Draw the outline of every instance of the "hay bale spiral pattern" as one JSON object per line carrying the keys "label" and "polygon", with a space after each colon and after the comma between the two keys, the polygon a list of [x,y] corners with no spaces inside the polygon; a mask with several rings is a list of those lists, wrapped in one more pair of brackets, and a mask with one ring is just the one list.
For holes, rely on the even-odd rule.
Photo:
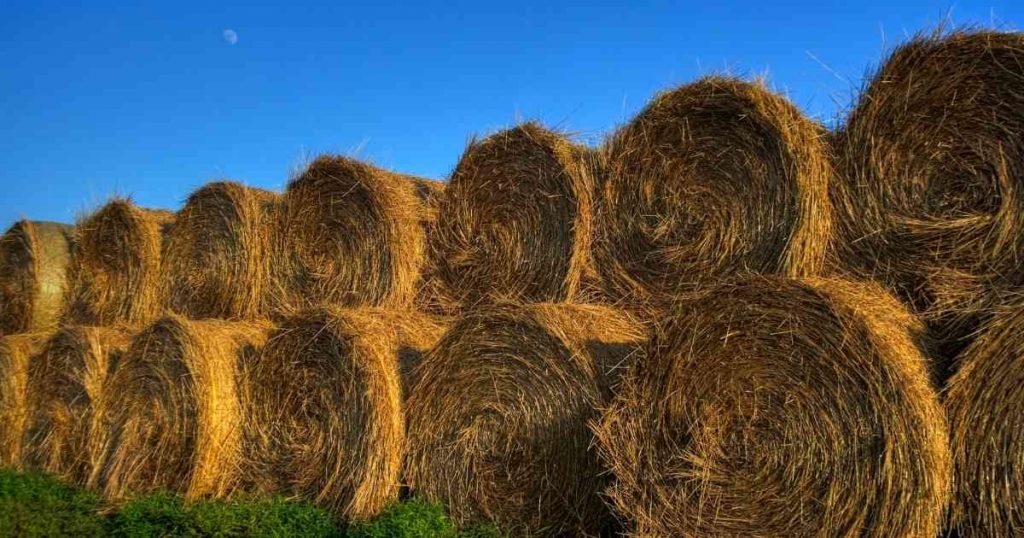
{"label": "hay bale spiral pattern", "polygon": [[54,327],[57,323],[64,303],[66,274],[71,252],[71,226],[49,222],[21,220],[15,224],[0,237],[0,335],[41,331]]}

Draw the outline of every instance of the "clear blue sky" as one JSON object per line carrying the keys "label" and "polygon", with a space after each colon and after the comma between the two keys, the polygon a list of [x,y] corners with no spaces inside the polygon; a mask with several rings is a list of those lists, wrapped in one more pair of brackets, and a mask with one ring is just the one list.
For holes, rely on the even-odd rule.
{"label": "clear blue sky", "polygon": [[964,3],[934,2],[796,2],[781,8],[767,2],[706,1],[687,3],[620,2],[623,6],[597,7],[579,2],[410,2],[406,5],[345,6],[343,2],[286,2],[264,5],[180,1],[129,6],[107,0],[72,4],[13,0],[0,9],[0,227],[22,217],[70,222],[113,194],[130,195],[140,204],[177,209],[190,191],[209,179],[227,177],[278,190],[303,161],[320,152],[351,153],[408,173],[443,178],[455,164],[468,139],[531,117],[595,141],[636,112],[657,91],[715,72],[767,76],[769,82],[814,117],[831,123],[850,103],[867,70],[876,65],[887,48],[944,20],[1018,29],[1024,20],[1024,1]]}

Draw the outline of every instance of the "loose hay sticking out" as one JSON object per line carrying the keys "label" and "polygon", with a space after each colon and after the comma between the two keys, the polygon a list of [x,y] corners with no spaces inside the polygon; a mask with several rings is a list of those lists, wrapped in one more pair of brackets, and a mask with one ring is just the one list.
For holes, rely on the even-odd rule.
{"label": "loose hay sticking out", "polygon": [[429,220],[427,201],[432,189],[423,187],[426,180],[394,173],[345,157],[321,156],[314,161],[303,174],[288,185],[284,198],[281,241],[282,259],[277,276],[280,299],[279,310],[292,311],[322,303],[331,303],[346,306],[374,306],[401,307],[410,305],[415,297],[425,256],[423,221]]}
{"label": "loose hay sticking out", "polygon": [[265,317],[269,313],[274,239],[279,195],[268,191],[246,187],[234,182],[215,182],[207,185],[192,194],[182,210],[178,212],[175,224],[168,238],[164,258],[162,285],[167,304],[173,311],[193,318],[254,319]]}
{"label": "loose hay sticking out", "polygon": [[820,536],[871,535],[933,537],[938,533],[949,496],[950,462],[945,417],[926,374],[926,364],[916,341],[923,327],[900,304],[877,286],[816,279],[797,281],[760,277],[721,285],[677,305],[664,319],[641,368],[628,373],[615,403],[595,427],[602,455],[618,479],[609,495],[619,513],[633,523],[636,535],[679,536]]}
{"label": "loose hay sticking out", "polygon": [[0,466],[22,468],[22,440],[29,415],[27,396],[28,388],[28,371],[30,359],[41,350],[49,335],[47,333],[11,334],[0,338]]}
{"label": "loose hay sticking out", "polygon": [[[834,182],[839,261],[849,272],[878,279],[914,305],[915,310],[927,318],[935,335],[953,342],[972,332],[1000,289],[1024,284],[1024,273],[1019,269],[1024,247],[1024,50],[1024,35],[1019,33],[957,32],[914,39],[896,49],[869,83],[837,139],[839,181]],[[977,293],[961,293],[965,285]]]}
{"label": "loose hay sticking out", "polygon": [[28,367],[29,406],[30,414],[24,443],[25,465],[51,473],[73,483],[93,488],[106,445],[107,431],[102,420],[109,405],[116,405],[118,395],[104,393],[104,387],[110,372],[128,346],[131,334],[125,329],[93,327],[65,327],[54,333]]}
{"label": "loose hay sticking out", "polygon": [[253,459],[247,469],[260,489],[304,498],[347,518],[370,518],[398,497],[405,436],[402,371],[409,371],[423,351],[435,343],[443,329],[435,320],[419,313],[384,310],[327,308],[301,314],[284,322],[246,374],[251,393],[247,394],[250,439],[245,452]]}
{"label": "loose hay sticking out", "polygon": [[97,325],[133,324],[150,321],[161,313],[161,305],[158,289],[161,267],[161,249],[165,230],[173,222],[173,213],[168,211],[143,209],[134,205],[130,200],[115,198],[75,226],[75,251],[69,271],[69,294],[65,320],[68,324]]}
{"label": "loose hay sticking out", "polygon": [[407,476],[414,493],[447,503],[455,520],[463,524],[488,519],[514,535],[535,533],[576,535],[598,533],[609,523],[610,513],[598,495],[606,481],[592,446],[593,437],[587,426],[609,398],[620,370],[626,367],[645,336],[641,326],[616,310],[598,306],[541,304],[526,306],[500,305],[480,308],[459,320],[423,360],[408,401],[409,441]]}
{"label": "loose hay sticking out", "polygon": [[821,271],[831,228],[828,186],[831,170],[822,128],[806,118],[792,104],[759,84],[718,77],[710,77],[658,95],[639,115],[610,139],[606,147],[607,171],[602,190],[602,209],[595,258],[611,297],[643,302],[663,294],[684,292],[721,277],[748,272],[794,276],[811,276]]}
{"label": "loose hay sticking out", "polygon": [[441,303],[472,305],[483,300],[562,301],[576,298],[584,272],[591,269],[591,243],[595,160],[588,149],[574,144],[564,137],[531,122],[498,133],[470,144],[455,170],[440,206],[438,222],[429,237],[429,255],[432,267],[431,278],[437,279]]}
{"label": "loose hay sticking out", "polygon": [[99,479],[108,498],[122,498],[129,492],[143,493],[164,489],[182,493],[188,498],[225,495],[237,485],[243,423],[238,382],[242,364],[253,357],[265,342],[269,327],[264,324],[213,320],[190,321],[178,316],[166,316],[136,335],[106,386],[107,399],[116,398],[118,404],[107,406],[110,447]]}
{"label": "loose hay sticking out", "polygon": [[22,220],[15,224],[0,237],[0,335],[39,331],[51,328],[57,324],[64,299],[66,272],[70,256],[71,242],[70,238],[71,226],[56,223]]}

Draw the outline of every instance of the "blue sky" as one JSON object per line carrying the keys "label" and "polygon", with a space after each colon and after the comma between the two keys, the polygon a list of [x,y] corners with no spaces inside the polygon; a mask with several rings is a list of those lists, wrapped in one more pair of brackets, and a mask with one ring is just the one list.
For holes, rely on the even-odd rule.
{"label": "blue sky", "polygon": [[762,75],[810,115],[831,123],[848,107],[868,70],[906,36],[944,21],[1019,29],[1024,21],[1024,3],[1009,1],[977,3],[921,2],[795,2],[785,5],[723,1],[692,3],[630,2],[604,6],[574,2],[417,2],[361,6],[329,1],[276,3],[143,2],[131,7],[107,0],[72,4],[13,0],[0,9],[0,227],[22,217],[71,222],[112,195],[129,195],[143,205],[177,209],[191,190],[211,179],[226,178],[278,190],[304,161],[321,152],[353,154],[407,173],[443,178],[456,163],[468,139],[531,118],[595,141],[636,112],[656,92],[710,73]]}

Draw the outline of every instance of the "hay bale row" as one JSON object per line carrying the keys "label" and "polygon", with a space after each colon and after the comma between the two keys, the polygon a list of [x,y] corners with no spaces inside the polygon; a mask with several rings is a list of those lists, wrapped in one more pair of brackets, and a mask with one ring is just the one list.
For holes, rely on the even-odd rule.
{"label": "hay bale row", "polygon": [[65,281],[71,250],[71,227],[58,223],[22,220],[15,224],[0,237],[0,335],[42,331],[56,326],[64,303]]}

